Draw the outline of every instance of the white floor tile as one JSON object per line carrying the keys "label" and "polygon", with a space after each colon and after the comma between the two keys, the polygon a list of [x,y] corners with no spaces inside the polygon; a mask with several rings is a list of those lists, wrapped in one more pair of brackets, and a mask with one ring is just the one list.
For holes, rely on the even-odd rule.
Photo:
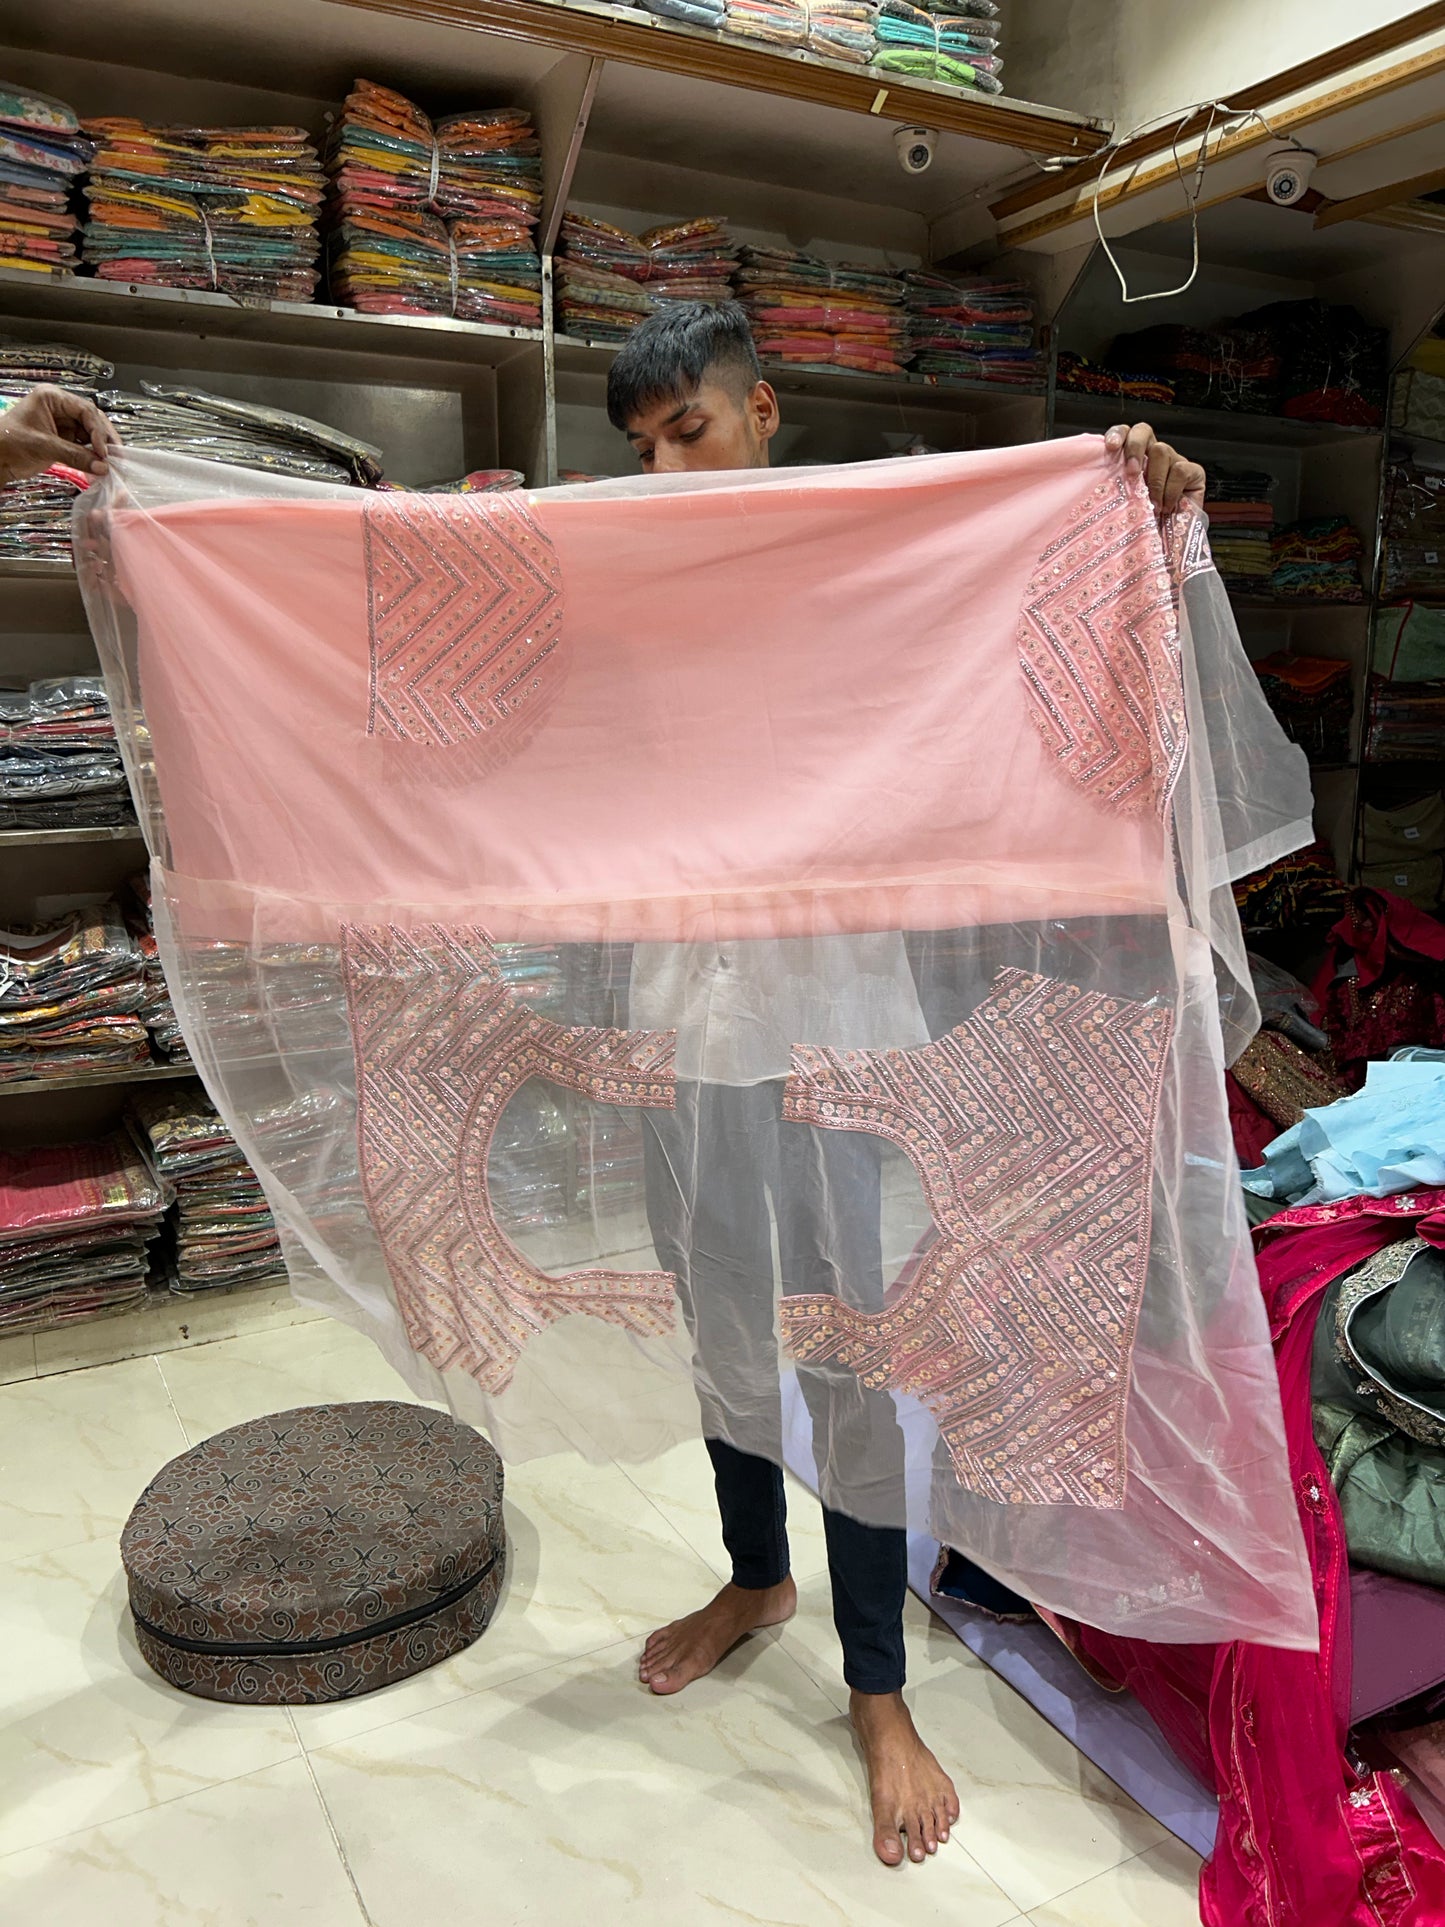
{"label": "white floor tile", "polygon": [[628,1642],[623,1662],[634,1667],[646,1634],[660,1623],[696,1609],[717,1590],[715,1574],[616,1466],[591,1466],[570,1456],[526,1462],[507,1472],[506,1513],[509,1537],[509,1574],[497,1614],[481,1640],[443,1665],[373,1694],[323,1707],[294,1709],[306,1746],[328,1743],[618,1642]]}
{"label": "white floor tile", "polygon": [[32,1555],[0,1568],[0,1720],[6,1732],[0,1751],[0,1853],[11,1852],[253,1772],[298,1755],[295,1733],[284,1709],[231,1706],[194,1697],[168,1686],[149,1670],[135,1646],[117,1547],[108,1539]]}
{"label": "white floor tile", "polygon": [[187,1444],[154,1360],[145,1359],[60,1377],[28,1379],[0,1388],[0,1562],[41,1550],[97,1540],[114,1540],[144,1487],[166,1461]]}
{"label": "white floor tile", "polygon": [[[623,1470],[723,1580],[730,1575],[731,1563],[723,1545],[711,1462],[701,1439],[692,1438],[640,1463],[625,1463]],[[821,1511],[817,1498],[799,1480],[787,1476],[788,1535],[793,1576],[800,1583],[826,1570],[827,1558]]]}
{"label": "white floor tile", "polygon": [[1167,1838],[1167,1833],[1003,1681],[977,1661],[940,1668],[908,1695],[919,1730],[955,1781],[962,1809],[955,1836],[1024,1913],[1039,1907]]}
{"label": "white floor tile", "polygon": [[656,1700],[636,1685],[628,1654],[608,1652],[531,1676],[311,1755],[321,1790],[375,1927],[484,1918],[495,1927],[582,1921],[589,1927],[698,1927],[698,1923],[760,1923],[780,1927],[1003,1927],[1018,1911],[961,1848],[949,1846],[925,1865],[886,1869],[872,1856],[863,1774],[845,1720],[777,1647],[760,1644],[735,1654],[718,1673],[671,1700]]}
{"label": "white floor tile", "polygon": [[1028,1916],[1033,1927],[1198,1927],[1200,1858],[1191,1849],[1172,1838],[1035,1910]]}
{"label": "white floor tile", "polygon": [[0,1386],[36,1376],[36,1339],[33,1333],[0,1338]]}
{"label": "white floor tile", "polygon": [[303,1761],[296,1760],[0,1860],[0,1919],[55,1927],[249,1927],[367,1927]]}
{"label": "white floor tile", "polygon": [[414,1395],[369,1339],[330,1318],[306,1324],[252,1334],[221,1343],[165,1353],[158,1364],[192,1443],[252,1418],[301,1406],[336,1401],[379,1399],[413,1400]]}

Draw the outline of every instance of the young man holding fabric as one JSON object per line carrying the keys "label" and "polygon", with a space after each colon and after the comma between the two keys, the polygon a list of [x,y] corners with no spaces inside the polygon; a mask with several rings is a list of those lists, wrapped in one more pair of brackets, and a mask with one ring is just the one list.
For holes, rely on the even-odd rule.
{"label": "young man holding fabric", "polygon": [[[799,953],[775,942],[714,946],[636,946],[632,982],[632,1024],[673,1026],[681,1016],[723,1008],[750,1041],[737,1062],[712,1062],[705,1037],[675,1115],[647,1113],[648,1204],[659,1260],[676,1275],[695,1350],[699,1398],[733,1578],[703,1609],[652,1633],[640,1661],[639,1676],[655,1694],[673,1694],[707,1673],[746,1635],[792,1617],[797,1593],[789,1573],[783,1480],[777,1462],[739,1449],[725,1434],[762,1435],[781,1456],[780,1421],[758,1410],[757,1387],[776,1360],[772,1295],[774,1231],[784,1291],[832,1289],[875,1310],[881,1296],[880,1145],[856,1132],[817,1132],[782,1122],[780,1095],[790,1039],[789,986],[803,968],[826,1004],[829,943],[848,945],[836,992],[841,1002],[860,973],[871,986],[868,1001],[897,1010],[913,1000],[901,938],[828,938]],[[863,1463],[875,1513],[880,1490],[901,1489],[903,1453],[889,1395],[800,1371],[820,1473],[835,1621],[843,1648],[852,1722],[868,1768],[876,1855],[888,1865],[921,1860],[947,1838],[960,1809],[953,1784],[919,1736],[903,1699],[906,1542],[902,1527],[864,1524],[847,1510],[849,1466]],[[609,377],[608,412],[650,474],[762,468],[780,423],[779,399],[762,375],[743,309],[674,303],[640,325],[620,351]],[[1203,499],[1205,475],[1141,426],[1112,428],[1107,443],[1143,476],[1161,509]],[[734,1399],[751,1407],[733,1425]]]}

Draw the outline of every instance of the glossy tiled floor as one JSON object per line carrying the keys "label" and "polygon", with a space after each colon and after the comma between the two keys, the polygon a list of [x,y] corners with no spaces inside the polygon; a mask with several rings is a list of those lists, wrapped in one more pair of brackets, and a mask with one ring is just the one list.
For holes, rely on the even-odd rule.
{"label": "glossy tiled floor", "polygon": [[[715,1585],[722,1557],[700,1448],[680,1448],[647,1468],[591,1467],[561,1457],[512,1468],[507,1488],[513,1563],[499,1618],[471,1651],[415,1680],[350,1703],[294,1712],[229,1708],[172,1693],[148,1673],[127,1633],[115,1538],[133,1498],[160,1463],[189,1442],[252,1415],[318,1399],[408,1395],[368,1344],[329,1322],[292,1323],[279,1303],[246,1335],[77,1370],[86,1348],[12,1341],[0,1358],[0,1689],[9,1703],[0,1754],[0,1920],[60,1927],[461,1927],[694,1927],[927,1927],[1191,1927],[1198,1864],[912,1601],[909,1613],[911,1696],[920,1725],[957,1778],[964,1812],[951,1844],[925,1867],[886,1871],[867,1852],[862,1774],[843,1714],[813,1503],[798,1493],[793,1547],[803,1606],[793,1625],[736,1653],[718,1674],[673,1701],[651,1701],[632,1676],[640,1638],[654,1622],[697,1604]],[[157,1348],[181,1342],[158,1325]]]}

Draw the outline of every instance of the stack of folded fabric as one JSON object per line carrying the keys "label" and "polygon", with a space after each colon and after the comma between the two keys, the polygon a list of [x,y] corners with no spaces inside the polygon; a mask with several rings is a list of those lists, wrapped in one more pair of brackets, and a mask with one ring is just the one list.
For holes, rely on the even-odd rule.
{"label": "stack of folded fabric", "polygon": [[119,1131],[99,1140],[0,1153],[0,1333],[8,1336],[131,1309],[143,1301],[150,1261],[148,1248],[159,1232],[165,1207],[162,1189],[128,1132]]}
{"label": "stack of folded fabric", "polygon": [[1361,812],[1362,884],[1403,897],[1424,910],[1436,911],[1445,887],[1445,797],[1437,790],[1390,808],[1365,804]]}
{"label": "stack of folded fabric", "polygon": [[1274,560],[1272,548],[1274,513],[1269,497],[1275,482],[1269,473],[1220,464],[1210,466],[1205,510],[1210,522],[1209,541],[1216,568],[1227,586],[1241,592],[1269,593]]}
{"label": "stack of folded fabric", "polygon": [[[457,480],[427,484],[413,492],[435,494],[510,492],[525,487],[526,479],[523,472],[511,469],[474,470]],[[383,488],[395,489],[396,485],[383,484]]]}
{"label": "stack of folded fabric", "polygon": [[39,343],[21,342],[0,338],[0,398],[11,400],[22,398],[35,384],[44,383],[64,388],[93,398],[114,376],[114,366],[96,354],[64,343]]}
{"label": "stack of folded fabric", "polygon": [[1023,284],[986,277],[952,277],[920,268],[902,274],[908,322],[908,341],[914,370],[934,376],[977,379],[1014,385],[1034,385],[1041,379],[1042,365],[1035,342],[1035,309],[1032,295]]}
{"label": "stack of folded fabric", "polygon": [[854,65],[868,65],[875,59],[877,50],[877,0],[805,0],[804,9],[807,26],[807,46],[812,52]]}
{"label": "stack of folded fabric", "polygon": [[615,226],[568,208],[561,223],[554,271],[558,331],[590,341],[619,342],[657,305],[639,278],[647,263],[647,251],[639,237]]}
{"label": "stack of folded fabric", "polygon": [[84,124],[98,145],[84,186],[88,206],[83,256],[99,278],[219,291],[238,298],[308,302],[316,291],[320,249],[318,221],[325,186],[318,157],[304,129],[292,127],[170,127],[113,117]]}
{"label": "stack of folded fabric", "polygon": [[130,1120],[176,1203],[172,1245],[166,1256],[170,1290],[183,1293],[273,1281],[285,1275],[275,1221],[253,1171],[200,1085],[184,1083],[161,1090],[142,1091],[131,1100]]}
{"label": "stack of folded fabric", "polygon": [[70,208],[70,191],[90,160],[93,144],[83,135],[77,115],[64,103],[17,84],[0,81],[0,267],[51,276],[70,275],[76,268],[75,232],[80,223]]}
{"label": "stack of folded fabric", "polygon": [[518,108],[484,109],[451,115],[434,124],[417,105],[392,90],[359,79],[347,98],[327,148],[330,292],[336,301],[368,313],[445,315],[497,325],[537,327],[541,318],[541,268],[534,235],[541,203],[541,153],[530,116]]}
{"label": "stack of folded fabric", "polygon": [[371,486],[380,479],[380,451],[321,423],[259,404],[244,403],[178,385],[142,382],[140,396],[121,391],[105,392],[99,399],[125,444],[320,480]]}
{"label": "stack of folded fabric", "polygon": [[1234,326],[1242,331],[1265,330],[1271,338],[1277,366],[1270,407],[1290,418],[1366,427],[1379,426],[1384,419],[1388,333],[1367,323],[1354,308],[1311,299],[1273,303],[1240,317]]}
{"label": "stack of folded fabric", "polygon": [[1370,678],[1365,754],[1371,762],[1445,761],[1445,680],[1411,681],[1374,675]]}
{"label": "stack of folded fabric", "polygon": [[728,300],[732,295],[731,280],[738,260],[738,249],[722,220],[704,217],[653,227],[638,237],[645,258],[636,267],[619,271],[637,280],[654,300],[697,301],[716,304]]}
{"label": "stack of folded fabric", "polygon": [[722,28],[726,22],[726,0],[635,0],[638,6],[657,17],[715,30]]}
{"label": "stack of folded fabric", "polygon": [[1349,663],[1335,659],[1317,658],[1280,651],[1254,662],[1264,696],[1288,737],[1305,750],[1313,763],[1342,763],[1348,759],[1353,703]]}
{"label": "stack of folded fabric", "polygon": [[1364,547],[1360,536],[1346,516],[1310,518],[1277,529],[1272,542],[1273,567],[1269,593],[1282,599],[1345,601],[1357,603],[1365,600],[1361,576]]}
{"label": "stack of folded fabric", "polygon": [[122,907],[127,928],[141,955],[146,998],[138,1014],[150,1032],[157,1052],[167,1063],[188,1063],[192,1060],[181,1031],[161,961],[154,929],[149,873],[142,872],[129,879]]}
{"label": "stack of folded fabric", "polygon": [[806,0],[726,0],[725,29],[730,35],[785,47],[803,47],[807,41],[807,15]]}
{"label": "stack of folded fabric", "polygon": [[1249,932],[1330,928],[1343,916],[1348,906],[1347,891],[1327,846],[1317,842],[1241,879],[1232,886],[1242,925]]}
{"label": "stack of folded fabric", "polygon": [[79,470],[57,465],[35,476],[0,487],[0,558],[16,561],[70,562],[72,558],[71,537],[71,511],[78,496],[89,484],[89,477]]}
{"label": "stack of folded fabric", "polygon": [[127,930],[117,903],[75,911],[49,924],[0,933],[0,1083],[140,1066],[152,1062],[148,1031],[138,1014],[146,1002],[143,958]]}
{"label": "stack of folded fabric", "polygon": [[1001,94],[998,9],[990,0],[935,0],[928,11],[911,4],[911,0],[879,0],[877,22],[878,49],[873,63],[879,68],[992,94]]}
{"label": "stack of folded fabric", "polygon": [[1071,351],[1061,351],[1058,357],[1057,380],[1059,388],[1108,397],[1119,397],[1154,405],[1171,405],[1175,399],[1174,383],[1162,377],[1136,371],[1107,368]]}
{"label": "stack of folded fabric", "polygon": [[1416,465],[1397,461],[1387,471],[1383,533],[1382,592],[1386,597],[1427,601],[1445,601],[1445,474]]}
{"label": "stack of folded fabric", "polygon": [[1269,414],[1276,406],[1282,364],[1277,336],[1264,322],[1256,325],[1246,320],[1206,327],[1164,323],[1116,338],[1106,359],[1113,368],[1153,371],[1172,382],[1179,405]]}
{"label": "stack of folded fabric", "polygon": [[104,685],[98,676],[44,679],[21,690],[0,690],[0,829],[67,829],[127,824],[135,820]]}
{"label": "stack of folded fabric", "polygon": [[735,286],[748,313],[759,355],[766,360],[797,366],[836,366],[869,373],[900,373],[909,346],[903,282],[895,275],[847,263],[833,264],[787,248],[742,247]]}

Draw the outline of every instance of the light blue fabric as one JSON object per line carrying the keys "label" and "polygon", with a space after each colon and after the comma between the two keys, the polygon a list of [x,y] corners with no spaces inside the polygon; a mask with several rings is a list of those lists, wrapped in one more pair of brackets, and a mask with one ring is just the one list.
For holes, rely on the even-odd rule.
{"label": "light blue fabric", "polygon": [[1292,1205],[1323,1203],[1361,1195],[1381,1197],[1420,1187],[1445,1185],[1445,1062],[1440,1057],[1404,1056],[1369,1064],[1364,1090],[1327,1106],[1307,1111],[1302,1122],[1275,1139],[1266,1150],[1264,1166],[1242,1175],[1245,1189],[1259,1196],[1287,1201]]}

